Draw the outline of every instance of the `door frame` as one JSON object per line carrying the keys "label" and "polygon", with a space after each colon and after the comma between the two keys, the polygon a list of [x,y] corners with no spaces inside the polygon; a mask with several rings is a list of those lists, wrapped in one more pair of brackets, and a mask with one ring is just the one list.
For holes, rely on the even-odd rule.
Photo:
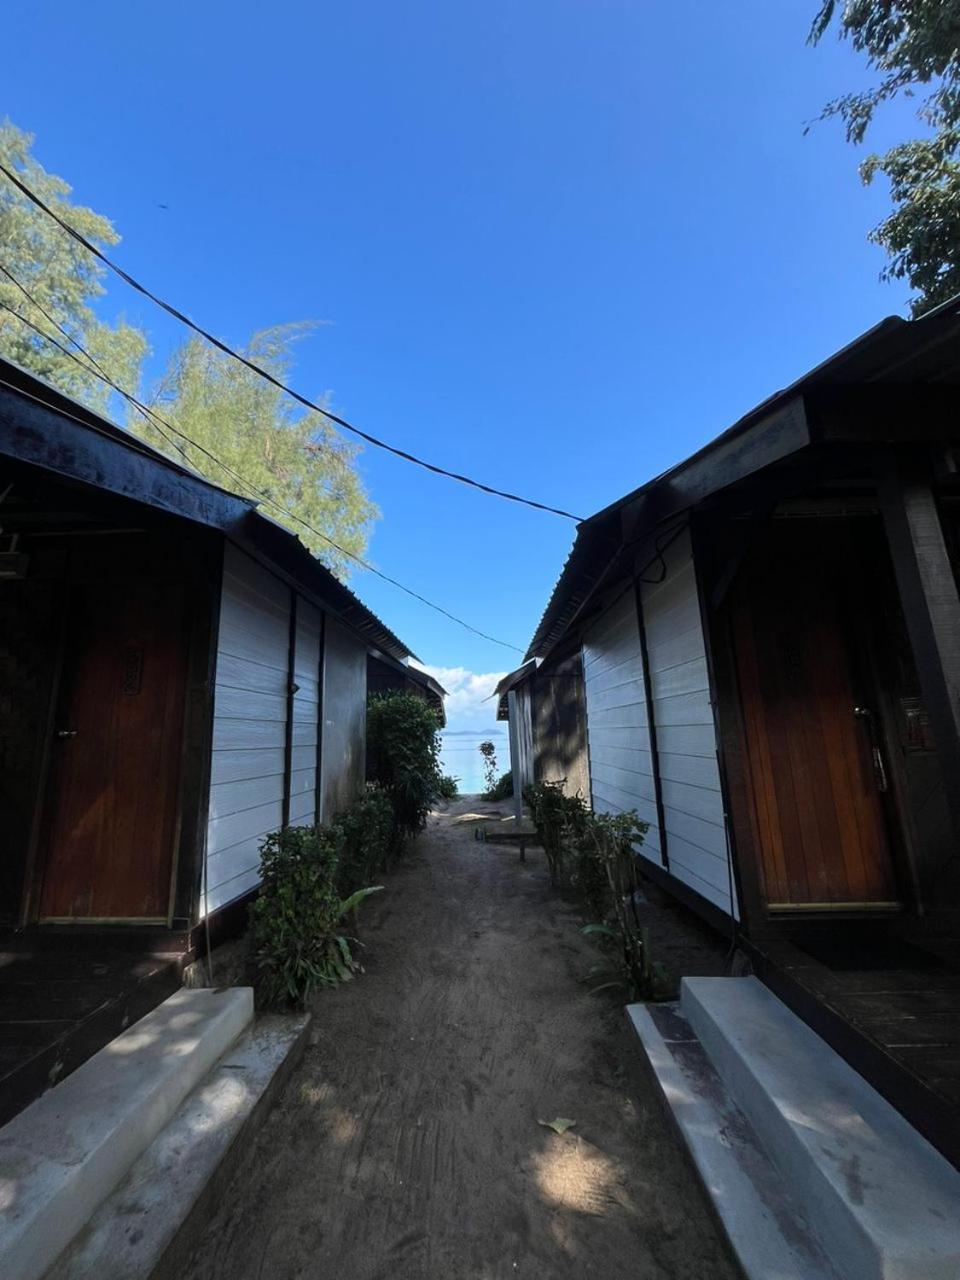
{"label": "door frame", "polygon": [[[919,906],[915,838],[905,802],[905,782],[890,733],[889,696],[879,681],[869,644],[859,653],[857,644],[851,645],[851,665],[855,686],[869,689],[886,768],[891,780],[890,790],[880,799],[900,901],[896,907],[849,904],[802,906],[789,910],[771,909],[766,896],[759,845],[754,825],[747,730],[744,720],[734,642],[725,598],[760,529],[777,517],[772,502],[762,515],[743,517],[740,539],[734,535],[735,512],[720,510],[699,514],[694,521],[694,551],[701,591],[701,610],[713,687],[719,751],[742,924],[755,936],[781,933],[793,926],[846,919],[897,924],[915,917]],[[849,517],[857,521],[869,519],[877,534],[878,550],[888,553],[880,513],[873,507],[870,512]],[[840,521],[837,516],[811,514],[800,519]],[[728,536],[715,537],[721,528]]]}
{"label": "door frame", "polygon": [[[176,791],[176,817],[166,915],[157,917],[48,919],[39,916],[45,867],[42,852],[44,832],[49,815],[46,798],[51,779],[52,734],[60,706],[70,611],[72,580],[69,554],[61,581],[63,595],[56,661],[45,714],[45,742],[36,784],[18,921],[18,928],[89,930],[100,929],[188,930],[196,916],[208,810],[217,640],[222,572],[223,538],[202,529],[154,531],[154,536],[164,537],[172,555],[178,555],[184,571],[183,586],[187,621],[186,636],[184,707],[179,751],[180,767]],[[99,531],[98,537],[125,536],[129,530]]]}

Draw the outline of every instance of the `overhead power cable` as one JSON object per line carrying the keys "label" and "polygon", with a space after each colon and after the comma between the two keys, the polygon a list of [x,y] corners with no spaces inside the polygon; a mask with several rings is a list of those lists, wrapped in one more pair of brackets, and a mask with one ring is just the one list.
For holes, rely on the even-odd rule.
{"label": "overhead power cable", "polygon": [[1,307],[88,372],[97,377],[120,395],[143,416],[151,421],[163,439],[187,459],[186,451],[166,434],[172,433],[196,449],[221,469],[224,473],[259,499],[324,541],[340,553],[375,575],[438,613],[485,640],[521,653],[520,647],[491,636],[382,571],[360,556],[344,547],[263,491],[153,409],[142,402],[114,381],[72,335],[42,308],[6,268],[0,266],[4,273],[60,332],[65,338],[76,346],[91,364],[86,363],[54,337],[1,301]]}
{"label": "overhead power cable", "polygon": [[130,287],[149,299],[175,319],[189,328],[215,347],[273,385],[309,410],[316,412],[370,444],[429,471],[498,497],[580,523],[582,518],[564,510],[487,485],[472,478],[439,466],[395,446],[355,426],[348,421],[299,393],[272,374],[226,344],[148,288],[113,261],[105,253],[73,227],[34,192],[12,171],[0,162],[0,171],[28,199],[51,218],[68,234],[104,264]]}

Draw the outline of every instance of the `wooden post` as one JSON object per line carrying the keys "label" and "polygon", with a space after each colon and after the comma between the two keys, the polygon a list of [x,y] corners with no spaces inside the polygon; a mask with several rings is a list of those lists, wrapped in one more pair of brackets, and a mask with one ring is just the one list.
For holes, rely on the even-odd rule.
{"label": "wooden post", "polygon": [[514,814],[518,830],[521,826],[523,813],[522,786],[520,779],[519,705],[515,688],[508,691],[508,726],[514,806]]}
{"label": "wooden post", "polygon": [[960,600],[934,494],[927,477],[908,460],[904,464],[892,453],[885,453],[880,461],[878,478],[885,525],[905,617],[925,703],[935,737],[945,793],[957,839],[960,846]]}

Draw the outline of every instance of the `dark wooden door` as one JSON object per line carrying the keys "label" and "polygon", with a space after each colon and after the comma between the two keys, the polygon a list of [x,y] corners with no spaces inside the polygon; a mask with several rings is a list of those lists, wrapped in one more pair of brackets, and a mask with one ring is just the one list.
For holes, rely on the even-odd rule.
{"label": "dark wooden door", "polygon": [[894,905],[898,899],[884,797],[885,769],[880,721],[858,662],[857,628],[867,624],[867,608],[851,545],[838,526],[821,532],[813,520],[775,522],[741,572],[730,599],[730,618],[745,737],[748,802],[767,905],[780,910]]}
{"label": "dark wooden door", "polygon": [[167,920],[177,825],[177,806],[185,695],[186,649],[183,587],[174,581],[144,580],[89,582],[74,586],[67,628],[63,677],[45,803],[40,918],[48,920]]}

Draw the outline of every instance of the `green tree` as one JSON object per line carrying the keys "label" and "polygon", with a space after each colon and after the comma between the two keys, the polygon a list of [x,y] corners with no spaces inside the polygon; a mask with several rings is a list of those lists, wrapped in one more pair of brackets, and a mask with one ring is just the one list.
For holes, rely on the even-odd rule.
{"label": "green tree", "polygon": [[[184,461],[214,482],[258,501],[265,513],[291,529],[337,575],[345,578],[353,564],[350,559],[303,525],[300,520],[327,535],[353,556],[364,554],[371,524],[380,513],[368,496],[355,466],[360,447],[345,441],[324,416],[316,412],[298,413],[279,389],[199,338],[191,338],[175,352],[150,407],[197,445],[176,437],[176,449],[158,428],[134,409],[129,418],[130,429],[171,456]],[[296,323],[267,329],[255,334],[243,353],[251,362],[285,381],[292,361],[292,344],[314,327],[309,323]],[[250,484],[246,488],[203,452],[204,448]],[[263,502],[251,489],[267,494],[278,506]],[[296,513],[297,518],[285,516],[279,508]]]}
{"label": "green tree", "polygon": [[915,316],[960,292],[960,0],[824,0],[810,34],[815,44],[836,24],[840,37],[849,40],[878,75],[878,82],[869,89],[840,97],[826,106],[823,117],[838,117],[844,122],[848,140],[857,144],[863,140],[878,107],[899,95],[912,95],[921,85],[930,88],[918,112],[928,136],[896,145],[884,154],[867,156],[859,170],[868,184],[880,173],[889,179],[894,211],[871,232],[870,238],[891,255],[882,277],[907,280],[916,293],[911,305]]}
{"label": "green tree", "polygon": [[[143,332],[121,320],[112,326],[98,319],[91,304],[105,292],[102,281],[106,269],[0,174],[0,268],[0,346],[0,353],[100,411],[106,410],[111,394],[106,384],[37,334],[19,316],[62,343],[64,338],[43,314],[45,310],[89,351],[110,377],[130,391],[136,391],[147,342]],[[71,201],[71,186],[61,178],[46,172],[31,153],[34,138],[7,121],[0,124],[0,160],[74,228],[95,243],[107,248],[120,240],[110,220]],[[33,305],[5,272],[12,273],[39,305]]]}

